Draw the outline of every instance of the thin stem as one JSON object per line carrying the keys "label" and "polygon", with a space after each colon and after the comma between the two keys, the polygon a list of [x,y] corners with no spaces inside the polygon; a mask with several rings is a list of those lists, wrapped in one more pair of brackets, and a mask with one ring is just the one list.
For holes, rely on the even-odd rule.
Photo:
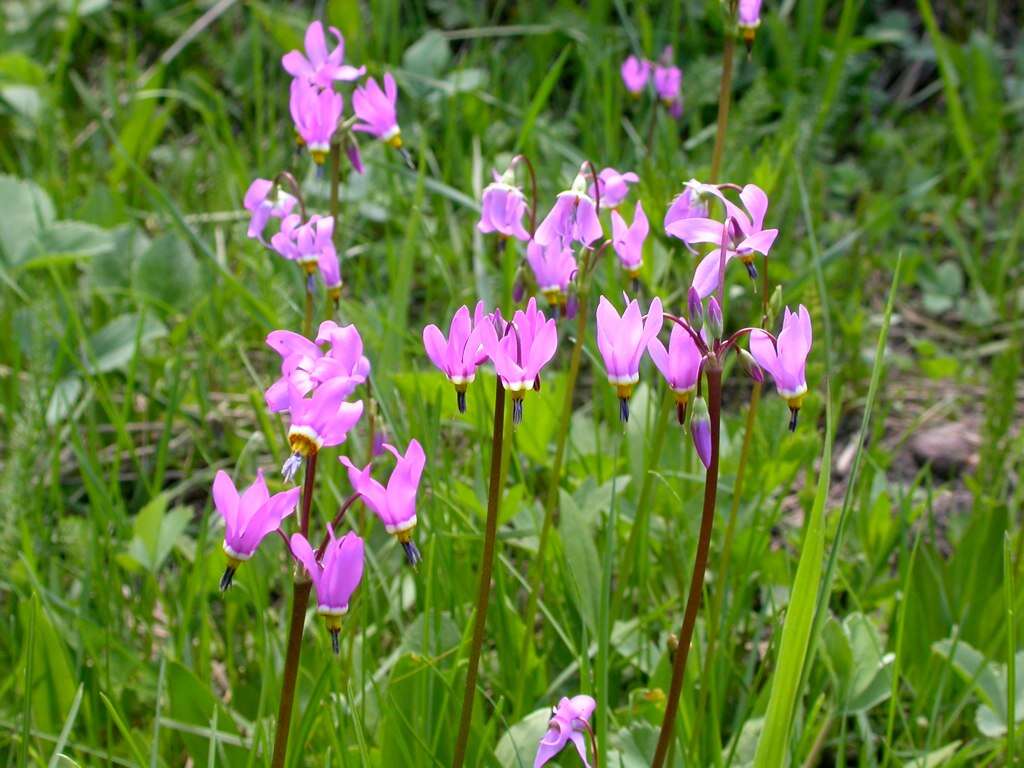
{"label": "thin stem", "polygon": [[[331,530],[335,529],[341,523],[350,507],[358,500],[362,497],[360,493],[354,493],[344,501],[338,512],[333,519],[330,525]],[[325,533],[324,537],[320,545],[316,551],[315,556],[318,561],[322,559],[330,540],[329,534]]]}
{"label": "thin stem", "polygon": [[367,463],[371,462],[374,457],[374,445],[376,437],[376,428],[375,407],[371,380],[369,375],[365,381],[368,416],[368,432]]}
{"label": "thin stem", "polygon": [[[293,599],[289,627],[285,663],[271,768],[282,768],[285,762],[301,649],[301,644],[305,618],[312,584],[304,569],[297,567],[293,590]],[[300,532],[308,539],[308,534],[317,461],[317,453],[312,453],[307,459],[300,512]]]}
{"label": "thin stem", "polygon": [[599,178],[595,166],[590,160],[586,160],[584,164],[588,166],[593,184],[595,195],[595,214],[600,215],[600,197]]}
{"label": "thin stem", "polygon": [[313,282],[313,275],[303,271],[305,294],[305,301],[303,327],[303,335],[308,338],[312,335],[314,301],[312,289]]}
{"label": "thin stem", "polygon": [[519,154],[514,157],[511,163],[513,167],[521,162],[526,164],[529,174],[531,185],[530,233],[532,239],[536,230],[537,192],[537,187],[535,171],[532,163],[526,155]]}
{"label": "thin stem", "polygon": [[587,724],[586,728],[589,738],[591,748],[593,755],[593,763],[592,768],[600,768],[600,759],[597,741],[594,729]]}
{"label": "thin stem", "polygon": [[[733,34],[727,30],[724,41],[723,56],[723,69],[720,84],[716,130],[716,134],[709,177],[709,183],[715,183],[719,175],[725,142],[731,98],[731,92],[735,46],[735,39]],[[733,11],[731,18],[735,18],[735,11]]]}
{"label": "thin stem", "polygon": [[648,156],[652,155],[652,147],[654,138],[654,134],[660,102],[661,101],[656,100],[653,105],[648,123],[648,127],[646,133],[646,143],[645,148]]}
{"label": "thin stem", "polygon": [[475,692],[479,661],[483,642],[493,566],[501,492],[500,482],[502,457],[504,441],[505,392],[499,376],[496,383],[490,474],[490,481],[483,553],[482,557],[471,647],[459,727],[452,768],[462,768],[465,760]]}
{"label": "thin stem", "polygon": [[[580,368],[588,318],[588,304],[586,294],[580,293],[577,311],[577,325],[575,342],[571,353],[558,429],[556,433],[556,447],[545,501],[543,522],[539,536],[537,554],[529,587],[528,601],[524,616],[526,631],[520,658],[526,661],[533,648],[533,637],[532,626],[537,609],[541,584],[544,576],[546,551],[559,500],[560,482],[570,427],[576,384]],[[520,692],[516,698],[516,703],[521,704],[522,691],[527,675],[519,675]]]}
{"label": "thin stem", "polygon": [[711,454],[706,476],[702,518],[690,587],[674,660],[672,675],[665,712],[653,761],[652,768],[662,768],[671,743],[686,665],[702,594],[714,520],[719,468],[719,448],[721,405],[721,384],[722,370],[716,359],[706,367],[711,436]]}
{"label": "thin stem", "polygon": [[336,238],[340,229],[338,220],[339,206],[340,170],[341,145],[339,141],[333,141],[330,146],[330,214],[334,222],[334,226],[333,233]]}

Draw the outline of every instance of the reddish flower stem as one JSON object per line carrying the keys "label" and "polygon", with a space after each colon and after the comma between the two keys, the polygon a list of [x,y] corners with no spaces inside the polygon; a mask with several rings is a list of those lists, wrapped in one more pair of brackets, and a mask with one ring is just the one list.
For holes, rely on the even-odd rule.
{"label": "reddish flower stem", "polygon": [[663,720],[651,768],[661,768],[665,761],[672,739],[686,665],[702,594],[714,520],[718,481],[722,370],[717,359],[712,359],[705,368],[707,383],[711,436],[711,454],[706,476],[702,517],[689,593],[673,662],[672,676]]}
{"label": "reddish flower stem", "polygon": [[[282,768],[285,762],[301,649],[304,622],[312,584],[304,569],[297,568],[293,589],[293,598],[286,652],[285,664],[271,767]],[[308,534],[316,470],[317,454],[313,453],[307,459],[300,512],[300,532],[308,539]]]}
{"label": "reddish flower stem", "polygon": [[459,726],[452,768],[462,768],[465,760],[472,714],[480,656],[483,642],[493,567],[501,492],[501,470],[504,441],[505,391],[497,376],[493,425],[489,491],[484,543],[469,660]]}

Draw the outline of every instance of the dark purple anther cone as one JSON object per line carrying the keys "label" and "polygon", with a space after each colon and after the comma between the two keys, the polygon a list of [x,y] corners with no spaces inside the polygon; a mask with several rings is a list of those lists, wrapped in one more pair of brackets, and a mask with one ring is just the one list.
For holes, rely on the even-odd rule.
{"label": "dark purple anther cone", "polygon": [[466,391],[457,391],[457,404],[460,414],[465,414],[467,409],[466,402]]}
{"label": "dark purple anther cone", "polygon": [[790,419],[788,427],[790,432],[795,432],[796,427],[798,419],[799,409],[790,409]]}
{"label": "dark purple anther cone", "polygon": [[623,398],[619,398],[619,412],[621,423],[628,423],[629,419],[629,402],[628,398],[621,397]]}
{"label": "dark purple anther cone", "polygon": [[634,295],[638,295],[640,290],[640,283],[638,277],[633,277],[631,282],[632,290]]}
{"label": "dark purple anther cone", "polygon": [[412,541],[404,541],[402,544],[407,563],[415,569],[422,560],[422,556],[418,549]]}
{"label": "dark purple anther cone", "polygon": [[676,406],[676,410],[677,420],[679,425],[684,425],[685,423],[687,408],[686,402],[677,402]]}
{"label": "dark purple anther cone", "polygon": [[523,414],[523,400],[518,398],[513,399],[512,412],[512,424],[517,426],[522,422]]}
{"label": "dark purple anther cone", "polygon": [[340,630],[337,628],[331,628],[329,631],[331,636],[331,640],[333,653],[337,656],[340,655],[340,638],[339,640]]}
{"label": "dark purple anther cone", "polygon": [[758,276],[758,271],[753,261],[745,262],[746,269],[750,278],[753,280],[756,280]]}
{"label": "dark purple anther cone", "polygon": [[225,569],[220,581],[220,590],[223,592],[227,590],[231,585],[236,568],[229,565]]}

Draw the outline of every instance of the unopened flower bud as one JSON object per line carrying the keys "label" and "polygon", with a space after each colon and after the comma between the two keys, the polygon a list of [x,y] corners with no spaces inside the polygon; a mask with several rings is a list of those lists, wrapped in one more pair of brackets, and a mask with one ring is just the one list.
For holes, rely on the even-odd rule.
{"label": "unopened flower bud", "polygon": [[692,286],[688,290],[687,304],[689,320],[691,327],[696,331],[700,331],[703,323],[703,307],[699,292]]}
{"label": "unopened flower bud", "polygon": [[770,318],[774,318],[778,316],[783,306],[782,293],[781,285],[777,285],[774,290],[768,302],[768,307]]}
{"label": "unopened flower bud", "polygon": [[708,304],[707,319],[707,331],[712,338],[717,339],[721,338],[723,331],[723,319],[721,307],[716,298],[713,295],[709,300]]}
{"label": "unopened flower bud", "polygon": [[574,180],[571,189],[572,192],[578,195],[586,195],[588,190],[588,170],[586,164],[581,166],[580,170]]}
{"label": "unopened flower bud", "polygon": [[499,183],[509,186],[515,186],[515,173],[514,168],[511,164],[501,175],[499,179]]}
{"label": "unopened flower bud", "polygon": [[764,376],[763,371],[751,354],[745,350],[740,349],[739,352],[739,357],[744,370],[750,378],[757,382],[764,382]]}
{"label": "unopened flower bud", "polygon": [[706,402],[703,397],[698,397],[693,401],[690,429],[695,448],[699,457],[705,468],[709,467],[711,460],[711,430],[710,417]]}

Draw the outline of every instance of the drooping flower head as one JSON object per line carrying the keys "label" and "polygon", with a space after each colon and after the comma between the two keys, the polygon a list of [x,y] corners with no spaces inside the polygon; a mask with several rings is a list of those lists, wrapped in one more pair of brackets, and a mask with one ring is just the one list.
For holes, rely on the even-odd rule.
{"label": "drooping flower head", "polygon": [[227,566],[220,583],[221,591],[226,590],[230,585],[234,574],[241,562],[250,559],[265,536],[280,527],[281,521],[293,512],[298,502],[300,488],[295,488],[270,496],[262,472],[258,471],[256,480],[240,495],[228,474],[222,470],[216,473],[212,491],[215,508],[224,520],[225,530],[223,548],[227,558]]}
{"label": "drooping flower head", "polygon": [[623,82],[628,91],[635,96],[641,94],[646,87],[650,75],[651,63],[634,55],[630,55],[623,61],[620,71]]}
{"label": "drooping flower head", "polygon": [[[361,337],[354,325],[338,326],[334,321],[323,321],[314,342],[299,334],[286,330],[276,330],[267,335],[267,344],[281,355],[281,377],[265,392],[265,400],[272,413],[290,408],[293,388],[304,396],[326,381],[335,380],[346,397],[365,381],[370,371],[370,363],[364,355]],[[329,348],[326,353],[320,347],[329,343]]]}
{"label": "drooping flower head", "polygon": [[623,421],[629,421],[628,401],[639,378],[640,361],[649,343],[660,331],[663,320],[662,306],[659,298],[654,298],[645,319],[636,300],[631,300],[621,316],[607,298],[602,295],[596,312],[598,347],[605,365],[608,381],[615,386],[620,402],[620,415]]}
{"label": "drooping flower head", "polygon": [[761,12],[762,0],[739,0],[738,9],[738,23],[742,36],[749,51],[761,22]]}
{"label": "drooping flower head", "polygon": [[383,76],[384,87],[383,91],[373,77],[368,78],[365,85],[356,88],[353,94],[353,108],[356,116],[361,122],[355,124],[353,128],[356,131],[366,132],[395,148],[400,148],[402,144],[401,133],[396,114],[397,87],[393,77],[389,72]]}
{"label": "drooping flower head", "polygon": [[306,55],[297,50],[293,50],[283,56],[282,63],[285,70],[294,77],[302,79],[310,84],[323,88],[331,88],[333,81],[352,81],[365,74],[365,67],[358,68],[343,64],[344,54],[344,38],[336,27],[330,27],[329,31],[337,40],[337,46],[328,54],[323,24],[318,20],[311,23],[305,33],[305,42]]}
{"label": "drooping flower head", "polygon": [[539,289],[557,313],[566,307],[568,287],[577,269],[576,259],[571,248],[563,246],[556,241],[544,247],[532,239],[527,246],[526,258],[535,276]]}
{"label": "drooping flower head", "polygon": [[474,380],[478,366],[486,360],[487,356],[482,346],[480,326],[482,322],[490,325],[491,320],[484,317],[484,304],[481,300],[476,306],[475,320],[470,319],[468,306],[462,306],[455,314],[450,324],[447,340],[437,325],[429,324],[423,330],[423,343],[428,356],[433,364],[445,374],[455,387],[457,395],[457,403],[460,413],[464,413],[466,409],[466,401],[465,394],[470,383]]}
{"label": "drooping flower head", "polygon": [[347,613],[351,597],[361,580],[364,566],[364,542],[356,533],[351,531],[341,538],[336,538],[332,526],[328,525],[328,543],[319,561],[308,540],[300,533],[293,534],[290,540],[291,549],[294,556],[306,569],[316,590],[317,610],[324,618],[332,639],[332,645],[335,655],[339,652],[339,635],[341,624],[341,617]]}
{"label": "drooping flower head", "polygon": [[664,219],[664,226],[667,230],[670,225],[678,221],[694,218],[706,218],[708,214],[708,208],[706,203],[695,189],[688,185],[682,192],[673,199]]}
{"label": "drooping flower head", "polygon": [[299,389],[289,383],[290,413],[291,421],[288,433],[288,439],[292,454],[283,465],[282,474],[288,482],[292,480],[303,460],[317,453],[320,449],[341,444],[346,439],[347,434],[358,421],[363,411],[363,401],[349,402],[344,400],[350,391],[350,383],[346,378],[329,380],[315,389],[311,397],[303,397]]}
{"label": "drooping flower head", "polygon": [[635,211],[633,224],[629,227],[617,211],[611,213],[613,247],[624,269],[629,277],[635,280],[643,264],[643,246],[649,232],[649,222],[643,209],[642,202],[638,201]]}
{"label": "drooping flower head", "polygon": [[273,217],[282,219],[290,214],[297,201],[294,196],[276,186],[272,180],[257,178],[251,183],[244,196],[244,207],[252,214],[247,231],[247,236],[263,242],[263,232],[269,219]]}
{"label": "drooping flower head", "polygon": [[585,735],[591,731],[589,721],[596,707],[596,701],[588,695],[578,695],[570,699],[564,696],[553,710],[547,732],[539,744],[533,768],[541,768],[562,751],[569,742],[573,743],[584,765],[589,768]]}
{"label": "drooping flower head", "polygon": [[677,118],[681,115],[682,101],[681,87],[682,81],[682,74],[680,69],[672,63],[674,54],[671,46],[667,46],[664,50],[660,59],[654,68],[653,79],[656,93],[664,105],[669,109],[672,116]]}
{"label": "drooping flower head", "polygon": [[310,275],[315,273],[322,258],[325,253],[336,255],[333,239],[334,218],[330,216],[322,216],[315,214],[302,224],[299,214],[291,214],[283,219],[280,231],[271,238],[271,247],[284,258],[297,262]]}
{"label": "drooping flower head", "polygon": [[680,424],[684,423],[687,404],[695,392],[700,372],[703,355],[690,333],[679,324],[673,323],[667,350],[658,337],[652,338],[648,345],[648,352],[655,365],[667,382],[675,397],[677,405],[677,416]]}
{"label": "drooping flower head", "polygon": [[726,263],[738,256],[746,266],[751,277],[756,277],[757,272],[753,262],[755,253],[767,255],[778,234],[778,229],[764,229],[764,221],[768,205],[768,198],[762,189],[752,184],[744,186],[739,195],[743,205],[738,206],[728,199],[717,186],[704,184],[691,180],[688,185],[697,195],[718,198],[725,210],[724,222],[700,216],[690,216],[674,220],[665,226],[668,235],[681,239],[689,247],[698,243],[710,243],[716,246],[699,263],[694,275],[693,284],[702,298],[709,296],[719,285],[723,242]]}
{"label": "drooping flower head", "polygon": [[805,306],[801,305],[795,314],[787,306],[784,312],[783,327],[776,341],[765,331],[755,330],[750,333],[750,351],[758,365],[772,376],[780,396],[786,399],[791,412],[790,431],[795,430],[799,410],[807,391],[805,372],[806,360],[812,344],[812,330],[810,316]]}
{"label": "drooping flower head", "polygon": [[614,209],[625,199],[629,191],[628,185],[639,182],[639,177],[633,172],[621,173],[615,169],[610,167],[601,170],[598,174],[597,191],[600,195],[596,195],[593,183],[588,189],[588,195],[596,200],[599,196],[599,201],[602,207]]}
{"label": "drooping flower head", "polygon": [[338,460],[347,468],[349,479],[355,491],[360,494],[368,507],[378,516],[388,533],[394,535],[403,547],[408,564],[415,566],[421,561],[421,555],[412,540],[412,533],[417,523],[416,502],[418,488],[425,462],[425,454],[419,441],[412,439],[403,457],[391,444],[384,444],[383,448],[393,454],[397,461],[385,487],[371,476],[372,465],[368,464],[360,470],[348,457],[342,456]]}
{"label": "drooping flower head", "polygon": [[318,258],[319,271],[330,299],[336,304],[340,298],[342,282],[339,260],[335,248],[323,249]]}
{"label": "drooping flower head", "polygon": [[313,159],[318,164],[323,164],[330,150],[330,145],[339,123],[343,108],[343,96],[331,88],[320,88],[300,78],[292,80],[290,95],[290,110],[298,137],[308,148]]}
{"label": "drooping flower head", "polygon": [[483,345],[494,366],[504,388],[513,400],[513,422],[518,425],[522,418],[522,403],[527,390],[539,387],[540,370],[554,357],[557,346],[557,326],[554,319],[548,319],[537,307],[535,298],[531,298],[525,310],[518,310],[510,323],[505,323],[499,316],[481,324]]}
{"label": "drooping flower head", "polygon": [[514,237],[522,241],[530,240],[530,236],[523,226],[522,221],[527,209],[525,194],[515,183],[514,169],[510,167],[502,174],[493,173],[494,181],[485,187],[482,194],[481,217],[477,225],[478,230],[483,233],[497,232],[503,237]]}
{"label": "drooping flower head", "polygon": [[556,242],[564,246],[569,246],[576,241],[587,247],[602,236],[603,232],[598,216],[595,200],[587,192],[587,171],[584,165],[574,180],[571,188],[558,194],[555,205],[537,228],[534,238],[539,244],[546,246]]}

